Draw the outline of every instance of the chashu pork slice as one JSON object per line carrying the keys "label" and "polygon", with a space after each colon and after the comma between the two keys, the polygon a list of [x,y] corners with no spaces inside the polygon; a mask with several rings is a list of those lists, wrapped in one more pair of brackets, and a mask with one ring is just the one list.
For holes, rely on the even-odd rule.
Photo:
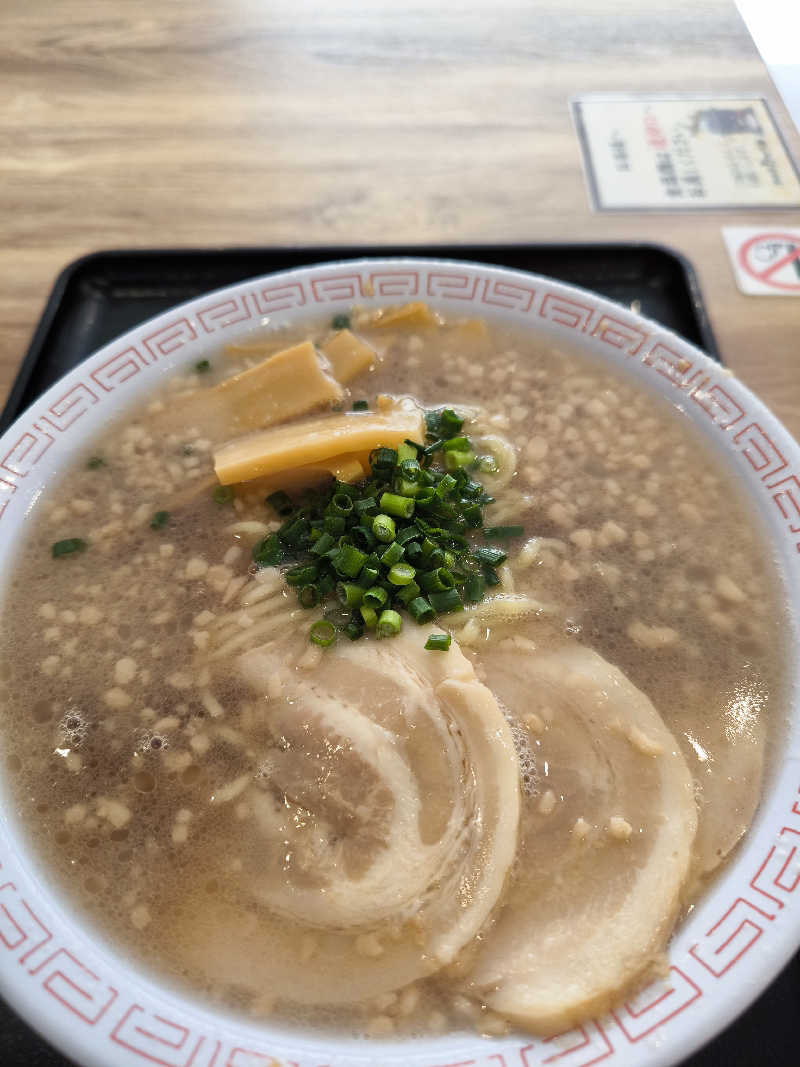
{"label": "chashu pork slice", "polygon": [[516,852],[520,795],[518,758],[508,723],[494,698],[454,642],[446,654],[423,649],[430,629],[416,626],[390,640],[341,641],[314,660],[294,634],[247,651],[228,665],[260,701],[269,738],[261,744],[259,776],[241,797],[254,813],[238,879],[239,909],[266,916],[244,934],[235,907],[220,905],[188,950],[193,968],[212,958],[215,977],[241,987],[268,991],[300,1003],[332,1004],[358,1001],[401,987],[450,963],[484,925],[503,891]]}
{"label": "chashu pork slice", "polygon": [[649,699],[617,669],[594,652],[573,642],[550,651],[511,646],[513,641],[480,657],[479,672],[497,697],[527,729],[528,756],[522,759],[526,788],[520,826],[520,850],[513,883],[492,929],[482,940],[467,980],[469,990],[498,1012],[537,1032],[555,1032],[604,1010],[646,973],[664,950],[678,912],[681,889],[687,876],[697,820],[693,783],[680,749]]}

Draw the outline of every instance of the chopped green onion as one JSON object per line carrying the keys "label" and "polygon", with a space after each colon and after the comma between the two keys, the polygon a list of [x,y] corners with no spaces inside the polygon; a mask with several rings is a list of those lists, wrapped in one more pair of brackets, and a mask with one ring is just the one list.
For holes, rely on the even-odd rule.
{"label": "chopped green onion", "polygon": [[387,548],[380,557],[380,562],[389,567],[399,562],[402,558],[404,554],[404,548],[398,542],[394,541]]}
{"label": "chopped green onion", "polygon": [[422,488],[417,481],[402,477],[397,480],[394,487],[399,494],[404,497],[416,498]]}
{"label": "chopped green onion", "polygon": [[499,468],[496,459],[491,455],[484,455],[477,458],[477,468],[480,472],[494,474],[498,473]]}
{"label": "chopped green onion", "polygon": [[462,513],[467,521],[468,525],[474,528],[479,527],[482,521],[482,509],[479,503],[468,503],[463,509]]}
{"label": "chopped green onion", "polygon": [[383,513],[379,513],[372,521],[372,531],[376,538],[381,542],[388,543],[394,540],[396,532],[396,525],[392,517]]}
{"label": "chopped green onion", "polygon": [[390,472],[395,467],[397,460],[397,454],[395,450],[387,447],[378,447],[371,452],[369,456],[370,466],[375,473],[382,471]]}
{"label": "chopped green onion", "polygon": [[334,493],[342,493],[349,497],[354,501],[358,497],[359,493],[357,487],[350,483],[335,479],[334,484]]}
{"label": "chopped green onion", "polygon": [[460,468],[465,468],[471,465],[474,459],[474,454],[470,451],[450,451],[445,453],[445,464],[448,471],[454,471]]}
{"label": "chopped green onion", "polygon": [[483,574],[486,585],[492,587],[499,585],[501,580],[495,569],[487,565],[483,570]]}
{"label": "chopped green onion", "polygon": [[371,529],[366,526],[358,525],[351,528],[349,532],[351,538],[358,547],[369,550],[373,548],[376,543],[376,539]]}
{"label": "chopped green onion", "polygon": [[332,317],[331,325],[334,330],[338,330],[349,329],[351,322],[350,316],[345,313],[338,313]]}
{"label": "chopped green onion", "polygon": [[318,620],[309,628],[309,641],[324,648],[331,646],[334,642],[336,637],[336,628],[329,620]]}
{"label": "chopped green onion", "polygon": [[524,527],[521,525],[510,525],[506,526],[486,527],[483,532],[486,539],[501,539],[517,537],[524,533]]}
{"label": "chopped green onion", "polygon": [[424,646],[426,650],[439,651],[448,651],[451,644],[451,635],[444,633],[437,633],[429,636]]}
{"label": "chopped green onion", "polygon": [[288,584],[295,587],[308,585],[314,582],[318,576],[318,567],[314,564],[300,565],[287,571],[284,576]]}
{"label": "chopped green onion", "polygon": [[473,549],[472,554],[473,558],[482,563],[493,567],[503,563],[507,558],[507,553],[498,548],[481,546]]}
{"label": "chopped green onion", "polygon": [[284,516],[290,514],[294,510],[294,506],[291,500],[284,491],[276,491],[266,497],[266,501],[279,515]]}
{"label": "chopped green onion", "polygon": [[285,523],[277,532],[277,536],[282,543],[293,548],[298,548],[308,537],[310,533],[310,525],[306,519],[301,515]]}
{"label": "chopped green onion", "polygon": [[275,566],[282,562],[284,558],[284,550],[277,535],[278,534],[272,533],[253,547],[253,558],[256,564],[260,567]]}
{"label": "chopped green onion", "polygon": [[219,505],[223,505],[232,501],[234,497],[234,489],[230,486],[219,485],[214,488],[212,496],[214,501]]}
{"label": "chopped green onion", "polygon": [[204,373],[208,372],[211,368],[211,364],[208,359],[204,359],[195,363],[194,368],[197,373]]}
{"label": "chopped green onion", "polygon": [[333,557],[332,561],[334,568],[339,575],[343,577],[356,577],[362,568],[367,558],[367,554],[362,552],[353,546],[343,545]]}
{"label": "chopped green onion", "polygon": [[406,606],[410,605],[411,601],[418,597],[421,591],[419,586],[416,581],[412,581],[406,585],[399,588],[395,595],[395,599],[399,601]]}
{"label": "chopped green onion", "polygon": [[298,600],[302,607],[307,608],[311,608],[319,604],[321,597],[320,587],[315,584],[310,584],[298,589],[297,594]]}
{"label": "chopped green onion", "polygon": [[338,599],[343,606],[351,608],[355,608],[360,605],[364,596],[364,591],[358,584],[338,582],[336,586],[336,591]]}
{"label": "chopped green onion", "polygon": [[337,536],[343,534],[346,527],[345,518],[342,516],[329,514],[324,517],[323,523],[325,532]]}
{"label": "chopped green onion", "polygon": [[422,536],[421,532],[418,527],[412,525],[397,533],[396,539],[400,544],[405,546],[408,542],[416,539]]}
{"label": "chopped green onion", "polygon": [[88,548],[87,542],[80,538],[69,538],[54,543],[51,550],[53,558],[58,558],[84,551]]}
{"label": "chopped green onion", "polygon": [[333,547],[335,543],[335,538],[329,533],[323,532],[310,549],[312,555],[321,557]]}
{"label": "chopped green onion", "polygon": [[370,564],[369,559],[358,576],[358,583],[362,588],[367,589],[371,588],[377,580],[380,574],[379,560],[377,566]]}
{"label": "chopped green onion", "polygon": [[464,420],[457,415],[453,409],[443,409],[440,414],[440,424],[443,431],[449,436],[457,433],[462,429]]}
{"label": "chopped green onion", "polygon": [[443,567],[420,574],[418,581],[421,588],[426,592],[442,592],[454,588],[454,581],[452,573],[444,567]]}
{"label": "chopped green onion", "polygon": [[463,605],[458,591],[454,588],[448,590],[439,592],[431,592],[428,598],[432,606],[437,613],[445,613],[463,610]]}
{"label": "chopped green onion", "polygon": [[378,637],[386,637],[398,635],[402,628],[402,620],[400,615],[395,610],[387,609],[380,613],[377,625],[377,633]]}
{"label": "chopped green onion", "polygon": [[444,564],[445,556],[444,551],[437,547],[430,554],[427,562],[429,570],[430,569],[436,570]]}
{"label": "chopped green onion", "polygon": [[432,620],[435,614],[434,609],[429,601],[423,597],[418,596],[411,600],[408,605],[408,610],[414,620],[420,625]]}
{"label": "chopped green onion", "polygon": [[463,596],[464,600],[468,603],[478,603],[484,597],[486,582],[479,574],[470,574],[464,585]]}
{"label": "chopped green onion", "polygon": [[471,451],[468,438],[464,436],[458,436],[445,440],[442,447],[445,453],[452,451],[463,452]]}
{"label": "chopped green onion", "polygon": [[418,446],[409,441],[405,441],[397,447],[397,464],[401,466],[404,462],[411,461],[417,461],[418,455]]}
{"label": "chopped green onion", "polygon": [[359,411],[368,410],[369,404],[367,400],[361,399],[353,402],[352,409],[355,411]]}
{"label": "chopped green onion", "polygon": [[363,602],[374,607],[379,608],[384,606],[388,599],[388,593],[382,586],[373,586],[363,592]]}
{"label": "chopped green onion", "polygon": [[412,498],[395,494],[388,492],[384,492],[380,498],[380,506],[382,510],[390,515],[408,519],[413,515],[415,503]]}
{"label": "chopped green onion", "polygon": [[165,527],[169,521],[170,513],[164,510],[160,510],[153,515],[150,521],[150,527],[157,530]]}
{"label": "chopped green onion", "polygon": [[87,462],[87,468],[91,470],[95,470],[107,465],[105,459],[100,456],[91,456]]}
{"label": "chopped green onion", "polygon": [[[341,631],[354,641],[374,627],[382,637],[400,632],[402,609],[419,622],[429,622],[436,614],[462,610],[464,603],[479,603],[488,588],[500,582],[495,569],[507,556],[500,548],[474,545],[469,529],[482,530],[488,540],[520,535],[522,527],[484,527],[484,508],[494,500],[470,473],[474,455],[468,436],[461,433],[463,420],[450,409],[427,413],[427,446],[408,439],[396,448],[379,446],[370,453],[371,472],[365,481],[353,485],[333,478],[322,488],[303,492],[297,502],[280,490],[266,499],[285,520],[279,530],[265,537],[252,551],[258,566],[291,565],[285,574],[287,584],[295,588],[300,605],[329,607],[321,637],[328,641]],[[340,601],[332,611],[331,597]],[[232,489],[220,486],[227,497]]]}
{"label": "chopped green onion", "polygon": [[416,572],[415,568],[405,563],[397,563],[392,566],[389,571],[387,577],[389,582],[397,586],[405,586],[409,584],[414,580]]}
{"label": "chopped green onion", "polygon": [[367,512],[377,508],[377,501],[374,495],[361,500],[354,500],[353,510],[360,516]]}
{"label": "chopped green onion", "polygon": [[326,510],[329,515],[346,517],[353,511],[353,502],[350,496],[343,492],[337,492],[332,498]]}

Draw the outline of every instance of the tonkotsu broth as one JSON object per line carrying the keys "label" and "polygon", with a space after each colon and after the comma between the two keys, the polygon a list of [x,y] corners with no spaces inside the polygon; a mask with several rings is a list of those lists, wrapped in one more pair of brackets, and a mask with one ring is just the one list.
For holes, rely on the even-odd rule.
{"label": "tonkotsu broth", "polygon": [[[4,606],[0,672],[3,746],[13,804],[48,873],[105,933],[150,968],[240,1011],[370,1034],[439,1032],[466,1025],[491,1034],[505,1031],[503,1011],[489,1010],[468,977],[476,955],[492,936],[492,925],[448,967],[384,991],[373,984],[385,951],[424,955],[424,931],[406,921],[336,937],[272,911],[251,889],[265,854],[299,883],[313,875],[311,798],[323,780],[344,797],[350,788],[371,798],[354,827],[339,826],[349,876],[357,879],[377,857],[392,801],[353,748],[294,737],[270,718],[275,692],[260,695],[213,653],[235,634],[239,652],[259,644],[247,631],[260,623],[250,549],[277,521],[259,492],[239,493],[233,503],[215,503],[210,441],[200,427],[180,426],[180,390],[206,387],[249,363],[220,353],[207,374],[183,374],[107,433],[37,504],[15,562],[15,575]],[[532,893],[541,893],[541,910],[580,908],[587,884],[540,885],[549,859],[575,840],[597,857],[593,877],[617,878],[613,848],[637,848],[639,811],[619,811],[619,822],[596,826],[592,811],[571,801],[583,764],[551,766],[541,756],[553,714],[537,687],[522,701],[492,673],[524,658],[529,647],[556,655],[566,642],[595,649],[648,696],[678,742],[695,782],[700,822],[681,904],[690,903],[745,832],[758,802],[770,723],[780,710],[784,607],[769,551],[740,493],[690,423],[660,400],[578,355],[562,353],[525,334],[455,323],[435,329],[378,329],[358,320],[354,327],[382,356],[376,370],[353,381],[348,402],[385,393],[414,396],[422,407],[460,407],[472,417],[464,430],[487,442],[496,434],[516,447],[516,475],[483,479],[497,501],[486,509],[487,523],[523,523],[525,535],[511,542],[499,593],[530,594],[547,610],[508,622],[451,615],[439,619],[495,694],[510,722],[523,777],[518,854],[494,918]],[[320,780],[299,784],[286,805],[288,851],[281,861],[267,851],[256,810],[275,767],[304,745]],[[403,742],[416,748],[434,821],[419,832],[435,839],[436,805],[454,802],[438,778],[435,735],[422,725]],[[297,609],[292,590],[283,590],[281,640],[317,670],[305,633],[314,614]],[[315,1003],[315,991],[346,979],[365,991],[351,1003]],[[51,559],[53,541],[82,536],[90,547],[65,559]],[[275,351],[296,340],[326,336],[326,325],[273,335]],[[163,529],[150,527],[159,510],[171,513]],[[295,972],[305,976],[305,993],[293,986]],[[403,635],[413,637],[417,626],[406,617]]]}

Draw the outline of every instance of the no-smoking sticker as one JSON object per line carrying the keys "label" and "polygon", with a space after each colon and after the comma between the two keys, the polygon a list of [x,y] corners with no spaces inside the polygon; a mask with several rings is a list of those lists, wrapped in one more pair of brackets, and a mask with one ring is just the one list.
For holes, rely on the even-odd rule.
{"label": "no-smoking sticker", "polygon": [[769,228],[765,227],[725,227],[722,231],[738,286],[744,294],[759,295],[800,296],[800,229],[788,227]]}

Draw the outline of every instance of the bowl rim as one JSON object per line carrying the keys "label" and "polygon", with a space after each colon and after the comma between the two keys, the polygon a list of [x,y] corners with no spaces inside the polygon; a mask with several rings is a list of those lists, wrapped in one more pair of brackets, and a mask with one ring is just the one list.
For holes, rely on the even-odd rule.
{"label": "bowl rim", "polygon": [[[562,1061],[561,1067],[578,1067],[604,1059],[622,1065],[675,1063],[712,1037],[752,1001],[791,956],[800,940],[800,906],[791,895],[800,881],[800,857],[791,841],[800,831],[796,769],[800,756],[800,726],[793,720],[781,759],[744,843],[672,941],[670,982],[653,984],[601,1019],[591,1020],[558,1039],[501,1039],[491,1042],[462,1035],[414,1042],[357,1042],[303,1035],[272,1025],[258,1025],[209,1008],[145,974],[102,941],[57,892],[46,888],[42,873],[5,811],[0,816],[0,989],[12,1007],[52,1043],[88,1067],[120,1067],[151,1062],[199,1067],[265,1067],[273,1057],[315,1067],[322,1058],[341,1067],[369,1064],[376,1053],[384,1064],[424,1064],[455,1056],[478,1067]],[[594,293],[540,275],[460,260],[407,256],[338,260],[264,275],[214,291],[163,312],[102,347],[49,388],[0,438],[0,535],[23,521],[47,481],[92,438],[103,412],[123,412],[155,385],[153,381],[254,328],[348,309],[355,303],[372,307],[422,298],[447,312],[481,314],[535,325],[544,337],[569,340],[604,362],[626,367],[632,377],[673,400],[735,469],[765,522],[789,600],[788,628],[797,639],[800,493],[800,449],[782,425],[749,390],[698,349],[669,330]],[[797,712],[800,667],[790,664],[787,706]],[[721,900],[733,902],[719,915]]]}

